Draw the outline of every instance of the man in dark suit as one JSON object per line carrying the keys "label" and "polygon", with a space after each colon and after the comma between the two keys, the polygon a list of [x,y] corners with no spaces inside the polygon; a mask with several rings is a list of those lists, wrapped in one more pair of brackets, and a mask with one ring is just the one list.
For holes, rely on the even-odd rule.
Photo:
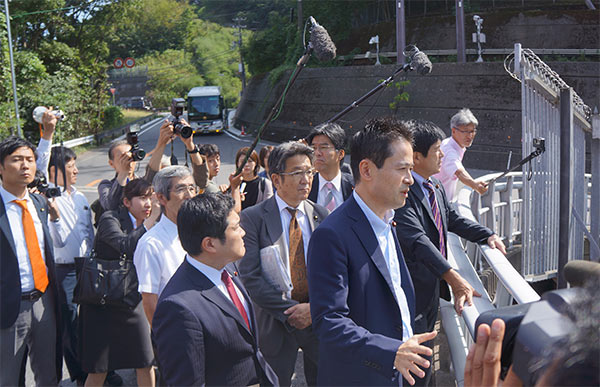
{"label": "man in dark suit", "polygon": [[234,208],[233,198],[221,194],[208,194],[195,197],[184,202],[178,214],[177,224],[181,243],[188,254],[161,294],[153,320],[152,328],[160,369],[166,384],[176,386],[207,385],[229,386],[278,385],[277,378],[258,348],[257,326],[251,301],[237,275],[234,262],[242,258],[245,251],[243,238],[244,232],[239,223],[239,217]]}
{"label": "man in dark suit", "polygon": [[[414,139],[413,148],[414,169],[412,173],[415,183],[411,189],[405,206],[397,210],[395,218],[398,237],[415,287],[416,301],[415,334],[431,331],[436,323],[440,295],[446,300],[450,300],[449,284],[452,289],[456,311],[460,315],[465,303],[471,305],[473,295],[480,296],[451,266],[447,260],[447,231],[453,232],[462,237],[473,242],[487,242],[492,248],[497,247],[505,254],[505,249],[501,239],[489,229],[459,215],[449,204],[442,184],[431,176],[439,171],[443,154],[440,147],[444,134],[441,129],[431,122],[413,120],[408,123],[412,129]],[[427,372],[426,378],[417,380],[418,385],[428,385],[431,374]],[[428,345],[433,346],[432,341]]]}
{"label": "man in dark suit", "polygon": [[53,222],[59,215],[55,204],[49,208],[45,198],[35,194],[28,194],[27,185],[33,181],[36,170],[35,147],[26,140],[12,136],[0,142],[0,174],[2,181],[0,192],[0,385],[18,385],[22,363],[26,352],[28,352],[37,385],[57,385],[62,376],[62,359],[56,278],[53,251],[53,245],[48,228],[48,214]]}
{"label": "man in dark suit", "polygon": [[381,118],[369,122],[364,129],[356,133],[351,141],[351,161],[356,187],[351,197],[322,223],[314,233],[309,245],[308,274],[314,328],[319,340],[319,385],[357,385],[402,386],[402,377],[413,383],[412,373],[418,376],[425,375],[421,369],[429,367],[429,362],[419,355],[431,355],[432,350],[419,344],[435,337],[436,331],[414,336],[411,328],[414,315],[414,290],[392,224],[394,209],[403,206],[411,183],[412,153],[410,132],[404,123],[393,118]]}
{"label": "man in dark suit", "polygon": [[309,199],[325,207],[331,212],[341,205],[352,193],[354,182],[352,174],[341,172],[340,167],[345,155],[346,135],[343,129],[338,125],[334,123],[327,123],[315,127],[306,138],[307,143],[314,149],[315,155],[314,167],[318,171],[313,180],[311,190],[309,195]]}
{"label": "man in dark suit", "polygon": [[306,253],[311,234],[327,215],[327,210],[307,199],[314,174],[312,149],[298,142],[288,142],[275,147],[269,156],[268,163],[272,181],[277,190],[273,197],[241,212],[241,224],[246,233],[245,237],[246,253],[239,266],[241,278],[257,308],[257,317],[261,339],[261,350],[277,374],[281,385],[290,385],[299,347],[303,350],[305,376],[308,385],[315,385],[317,374],[318,342],[312,330],[306,274]]}

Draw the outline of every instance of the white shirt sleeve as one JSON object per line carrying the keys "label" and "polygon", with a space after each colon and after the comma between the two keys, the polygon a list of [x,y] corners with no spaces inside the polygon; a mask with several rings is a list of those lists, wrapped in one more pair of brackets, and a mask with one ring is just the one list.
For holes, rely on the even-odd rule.
{"label": "white shirt sleeve", "polygon": [[37,156],[36,167],[43,172],[48,180],[48,168],[50,156],[52,142],[41,138],[40,139],[37,149]]}
{"label": "white shirt sleeve", "polygon": [[69,233],[68,227],[64,227],[63,221],[59,217],[56,222],[48,220],[49,228],[53,243],[55,247],[60,248],[65,247]]}
{"label": "white shirt sleeve", "polygon": [[453,149],[448,149],[443,158],[440,172],[442,175],[450,177],[454,176],[456,172],[459,168],[463,168],[462,162],[458,153]]}
{"label": "white shirt sleeve", "polygon": [[137,273],[139,285],[138,289],[140,292],[158,294],[159,290],[160,277],[162,272],[162,266],[160,248],[155,245],[155,241],[147,239],[144,239],[139,241],[139,242],[134,253],[134,263]]}

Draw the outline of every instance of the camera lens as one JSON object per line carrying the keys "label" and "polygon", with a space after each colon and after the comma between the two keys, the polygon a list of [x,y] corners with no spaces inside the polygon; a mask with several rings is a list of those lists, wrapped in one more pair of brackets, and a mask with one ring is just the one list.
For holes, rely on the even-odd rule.
{"label": "camera lens", "polygon": [[61,196],[61,193],[60,188],[56,187],[51,187],[53,188],[47,188],[44,193],[45,196],[49,198],[52,198]]}
{"label": "camera lens", "polygon": [[135,161],[140,161],[144,159],[146,154],[146,152],[142,149],[132,149],[132,159]]}
{"label": "camera lens", "polygon": [[180,123],[176,123],[174,127],[174,131],[175,133],[179,133],[183,138],[189,138],[193,133],[192,127],[184,125]]}

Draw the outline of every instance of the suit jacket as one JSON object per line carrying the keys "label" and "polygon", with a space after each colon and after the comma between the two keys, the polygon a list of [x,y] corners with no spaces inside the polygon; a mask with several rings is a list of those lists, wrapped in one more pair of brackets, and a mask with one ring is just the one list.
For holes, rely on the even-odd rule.
{"label": "suit jacket", "polygon": [[[10,228],[3,200],[0,199],[0,329],[10,328],[15,322],[20,311],[21,295],[21,282],[15,244]],[[58,296],[58,287],[56,279],[53,244],[48,227],[48,207],[45,199],[38,194],[30,194],[40,220],[42,224],[44,239],[44,252],[49,281],[48,287],[46,291],[54,300],[57,331],[56,362],[58,380],[61,380],[62,370],[62,358],[61,329]]]}
{"label": "suit jacket", "polygon": [[[439,251],[439,235],[428,200],[420,187],[413,186],[410,190],[405,206],[396,211],[395,219],[398,237],[415,287],[416,297],[416,312],[418,316],[433,307],[437,306],[437,289],[442,275],[451,268],[447,260]],[[444,188],[440,181],[432,177],[437,203],[441,215],[445,238],[447,242],[447,231],[452,232],[472,242],[479,242],[484,241],[493,234],[491,230],[460,215],[449,204]],[[450,292],[445,281],[442,281],[440,292],[442,297],[449,300]]]}
{"label": "suit jacket", "polygon": [[203,385],[236,386],[245,386],[259,383],[263,385],[278,385],[277,377],[266,362],[259,349],[254,312],[249,297],[230,264],[227,269],[233,276],[233,281],[246,299],[250,309],[248,315],[252,328],[251,332],[236,307],[207,277],[191,265],[186,258],[161,293],[153,320],[152,333],[157,352],[157,357],[163,377],[168,385],[179,386]]}
{"label": "suit jacket", "polygon": [[[259,331],[271,333],[264,337],[261,344],[265,353],[276,353],[283,341],[282,336],[273,332],[290,332],[295,329],[287,321],[288,316],[283,313],[286,309],[298,303],[276,287],[263,273],[261,263],[260,250],[269,246],[273,246],[278,250],[286,269],[289,269],[289,251],[286,245],[281,219],[275,196],[241,212],[241,225],[246,233],[244,239],[246,250],[246,254],[239,264],[241,278],[253,301],[257,306],[257,316],[259,324]],[[305,210],[311,228],[313,232],[328,214],[328,210],[309,200],[305,200]]]}
{"label": "suit jacket", "polygon": [[[309,244],[308,271],[311,312],[314,330],[319,340],[319,362],[318,385],[402,385],[402,377],[393,367],[397,348],[408,338],[403,338],[402,316],[394,293],[391,277],[377,239],[366,216],[352,196],[326,219],[313,234]],[[399,245],[394,237],[400,266],[402,287],[407,299],[412,321],[414,317],[414,294],[412,282]]]}
{"label": "suit jacket", "polygon": [[146,231],[145,227],[141,226],[134,229],[127,208],[121,206],[116,210],[103,213],[98,224],[97,234],[95,239],[94,248],[99,258],[108,260],[113,259],[119,259],[122,253],[126,254],[128,260],[132,260],[135,249],[138,241]]}
{"label": "suit jacket", "polygon": [[[341,186],[342,196],[344,201],[348,199],[348,197],[352,194],[354,187],[354,181],[353,176],[349,174],[341,171]],[[313,179],[311,190],[308,198],[312,201],[316,203],[318,198],[319,182],[320,175],[318,172]]]}

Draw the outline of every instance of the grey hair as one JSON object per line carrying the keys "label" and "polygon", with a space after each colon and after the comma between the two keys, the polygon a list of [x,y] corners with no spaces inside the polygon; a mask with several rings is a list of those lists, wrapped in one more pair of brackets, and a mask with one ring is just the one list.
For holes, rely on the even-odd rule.
{"label": "grey hair", "polygon": [[184,178],[182,177],[192,176],[190,169],[184,166],[170,166],[162,169],[154,176],[153,181],[153,185],[155,193],[164,195],[168,200],[170,199],[171,181],[175,178]]}
{"label": "grey hair", "polygon": [[129,143],[125,140],[118,140],[120,141],[115,141],[111,143],[109,148],[108,150],[108,154],[109,160],[113,160],[114,159],[113,150],[117,147],[122,145],[126,145]]}
{"label": "grey hair", "polygon": [[474,124],[476,128],[478,125],[478,120],[468,108],[463,108],[451,118],[450,123],[451,128],[457,128],[460,126],[465,126],[470,124]]}
{"label": "grey hair", "polygon": [[287,160],[292,157],[298,155],[306,155],[310,160],[312,165],[314,158],[314,152],[312,148],[302,143],[295,141],[292,141],[283,143],[275,147],[271,152],[268,159],[269,171],[270,174],[279,174],[285,172]]}

